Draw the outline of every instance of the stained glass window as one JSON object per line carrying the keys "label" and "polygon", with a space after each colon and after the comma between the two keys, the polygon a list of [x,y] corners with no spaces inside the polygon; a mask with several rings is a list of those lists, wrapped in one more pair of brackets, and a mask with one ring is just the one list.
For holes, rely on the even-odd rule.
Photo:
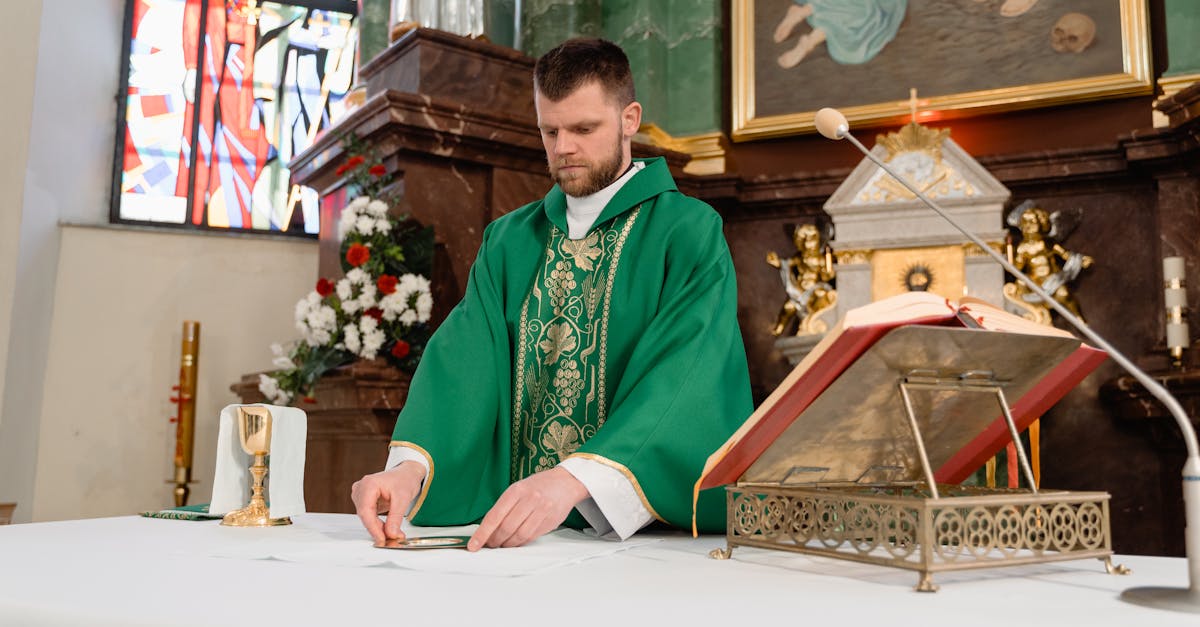
{"label": "stained glass window", "polygon": [[312,236],[320,230],[317,192],[291,182],[288,166],[293,156],[308,148],[344,109],[343,99],[352,85],[357,34],[355,0],[295,0],[280,2],[245,0],[130,0],[127,10],[126,42],[128,63],[123,77],[112,215],[114,221],[176,225],[180,227],[280,232]]}

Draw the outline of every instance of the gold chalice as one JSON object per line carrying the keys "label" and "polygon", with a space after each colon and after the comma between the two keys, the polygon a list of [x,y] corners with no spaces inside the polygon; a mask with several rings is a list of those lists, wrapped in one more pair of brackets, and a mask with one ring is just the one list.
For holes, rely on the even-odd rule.
{"label": "gold chalice", "polygon": [[264,458],[270,453],[272,417],[268,408],[259,406],[238,407],[237,421],[239,438],[242,448],[248,454],[254,456],[254,464],[249,468],[253,478],[252,487],[252,494],[249,504],[242,508],[227,513],[220,524],[227,526],[258,527],[286,525],[293,523],[288,517],[272,519],[264,497],[264,481],[268,470]]}

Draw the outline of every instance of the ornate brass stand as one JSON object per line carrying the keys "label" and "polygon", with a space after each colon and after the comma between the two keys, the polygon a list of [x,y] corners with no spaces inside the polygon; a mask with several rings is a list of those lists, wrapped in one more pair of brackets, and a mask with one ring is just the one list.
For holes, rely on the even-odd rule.
{"label": "ornate brass stand", "polygon": [[[919,571],[918,592],[936,592],[933,576],[936,572],[1091,558],[1103,559],[1109,572],[1129,572],[1112,564],[1108,493],[1004,489],[938,484],[936,471],[993,422],[997,404],[1030,485],[1035,486],[1005,391],[1019,397],[1079,343],[1065,338],[1015,335],[963,329],[904,327],[883,338],[819,397],[732,486],[727,487],[727,547],[709,553],[715,559],[729,559],[735,546],[776,549]],[[788,482],[814,473],[849,479]],[[939,364],[935,370],[912,367],[921,364]],[[897,420],[900,407],[907,421]]]}

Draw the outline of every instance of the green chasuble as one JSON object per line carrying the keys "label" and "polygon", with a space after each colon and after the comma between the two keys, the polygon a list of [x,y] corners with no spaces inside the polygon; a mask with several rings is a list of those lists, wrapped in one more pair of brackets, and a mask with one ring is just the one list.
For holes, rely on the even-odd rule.
{"label": "green chasuble", "polygon": [[[411,516],[415,525],[445,526],[478,522],[513,481],[555,466],[568,456],[581,456],[617,469],[629,479],[653,517],[687,529],[692,521],[692,488],[709,454],[723,444],[752,411],[745,354],[737,321],[735,276],[719,216],[707,204],[679,193],[663,159],[652,160],[620,188],[583,239],[568,239],[565,195],[557,185],[544,197],[489,224],[462,299],[430,340],[396,424],[393,445],[409,446],[425,454],[431,470]],[[700,494],[697,523],[702,531],[724,531],[724,495],[719,489]]]}

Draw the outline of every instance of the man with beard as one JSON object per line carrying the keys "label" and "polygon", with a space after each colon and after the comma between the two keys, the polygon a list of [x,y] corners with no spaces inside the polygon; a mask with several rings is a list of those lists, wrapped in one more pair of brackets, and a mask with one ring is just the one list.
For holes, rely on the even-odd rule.
{"label": "man with beard", "polygon": [[[693,520],[693,486],[709,453],[719,447],[751,411],[747,365],[737,320],[735,276],[719,217],[707,204],[679,193],[663,159],[632,160],[630,143],[642,120],[627,58],[618,46],[598,39],[575,39],[548,52],[535,64],[535,107],[550,172],[556,183],[544,198],[497,219],[486,230],[463,297],[428,344],[395,428],[387,469],[356,482],[351,492],[359,517],[376,541],[402,537],[401,520],[406,513],[415,525],[444,526],[481,522],[467,548],[521,546],[564,524],[624,539],[655,519],[686,528]],[[724,530],[723,494],[701,493],[695,517],[701,530]]]}

